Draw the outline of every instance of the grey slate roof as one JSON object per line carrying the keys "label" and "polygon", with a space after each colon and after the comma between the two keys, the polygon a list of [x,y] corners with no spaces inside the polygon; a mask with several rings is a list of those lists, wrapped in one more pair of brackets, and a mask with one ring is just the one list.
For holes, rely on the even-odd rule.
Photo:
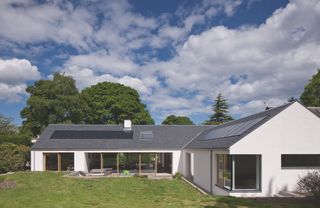
{"label": "grey slate roof", "polygon": [[289,103],[284,105],[267,110],[263,112],[252,115],[247,117],[210,128],[205,130],[191,141],[185,148],[190,149],[227,149],[241,139],[253,131],[278,114],[293,103]]}
{"label": "grey slate roof", "polygon": [[319,117],[320,117],[320,107],[308,107],[309,110]]}
{"label": "grey slate roof", "polygon": [[[123,126],[119,125],[84,125],[62,124],[50,124],[40,136],[36,143],[32,146],[32,150],[68,150],[72,149],[77,150],[151,150],[179,150],[196,136],[204,130],[212,126],[176,125],[161,126],[151,125],[133,125],[132,128],[133,137],[123,138],[120,133],[120,139],[119,137],[119,131],[123,133]],[[140,138],[141,131],[149,134],[152,130],[152,138],[147,137],[145,138]],[[86,134],[87,138],[78,135],[82,134]],[[118,132],[117,134],[111,134],[106,132]],[[55,132],[58,132],[59,137],[58,138]],[[109,136],[111,135],[117,135],[115,136]]]}

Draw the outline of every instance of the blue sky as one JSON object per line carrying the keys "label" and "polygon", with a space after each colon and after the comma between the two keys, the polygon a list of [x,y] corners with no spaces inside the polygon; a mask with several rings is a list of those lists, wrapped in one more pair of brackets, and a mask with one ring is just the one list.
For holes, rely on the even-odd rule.
{"label": "blue sky", "polygon": [[288,1],[276,0],[192,0],[188,1],[176,0],[152,1],[148,0],[116,1],[103,1],[95,0],[73,1],[54,0],[48,1],[18,0],[9,1],[5,0],[0,2],[0,113],[13,118],[16,124],[21,124],[20,111],[25,106],[28,95],[24,89],[38,79],[49,79],[53,73],[58,71],[74,77],[80,90],[102,81],[116,82],[135,88],[141,96],[142,101],[146,104],[158,124],[169,114],[189,116],[197,124],[202,123],[212,113],[211,106],[216,95],[221,92],[229,101],[230,113],[236,118],[264,110],[265,106],[275,106],[283,104],[290,97],[299,97],[305,85],[320,65],[320,4],[318,0],[305,1],[301,0]]}

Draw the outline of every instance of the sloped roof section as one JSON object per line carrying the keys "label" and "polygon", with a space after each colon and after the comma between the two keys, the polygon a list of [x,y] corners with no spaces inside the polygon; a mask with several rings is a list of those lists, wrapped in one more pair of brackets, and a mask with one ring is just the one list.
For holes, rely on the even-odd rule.
{"label": "sloped roof section", "polygon": [[266,122],[278,114],[293,103],[289,103],[284,105],[267,110],[263,112],[259,113],[237,120],[226,123],[221,125],[215,126],[205,130],[191,141],[185,148],[190,149],[226,149],[228,148],[248,134],[258,128]]}
{"label": "sloped roof section", "polygon": [[53,150],[57,149],[62,150],[164,150],[179,150],[197,135],[206,129],[212,126],[178,125],[159,126],[153,125],[132,125],[132,131],[123,131],[123,125],[83,125],[61,124],[50,124],[40,136],[36,143],[32,146],[32,150]]}
{"label": "sloped roof section", "polygon": [[319,117],[320,117],[320,107],[308,107],[309,110]]}

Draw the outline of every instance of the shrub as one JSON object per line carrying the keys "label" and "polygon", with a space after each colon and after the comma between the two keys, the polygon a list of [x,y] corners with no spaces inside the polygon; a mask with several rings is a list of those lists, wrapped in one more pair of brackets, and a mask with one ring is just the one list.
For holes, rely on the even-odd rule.
{"label": "shrub", "polygon": [[182,174],[180,172],[176,172],[174,176],[174,179],[176,179],[180,180],[182,178]]}
{"label": "shrub", "polygon": [[5,144],[0,144],[0,172],[17,171],[23,170],[26,168],[25,166],[28,161],[30,161],[30,148],[26,146],[22,145],[18,145],[10,143],[3,143]]}
{"label": "shrub", "polygon": [[309,173],[305,176],[300,178],[297,184],[298,188],[299,191],[309,193],[313,195],[316,198],[320,200],[320,170],[316,170],[318,171],[308,172]]}
{"label": "shrub", "polygon": [[[5,164],[1,161],[0,162],[0,174],[3,173],[5,173],[9,171],[8,167],[9,166]],[[0,161],[1,160],[3,159],[0,159]]]}
{"label": "shrub", "polygon": [[123,175],[128,176],[130,175],[130,171],[128,170],[123,170]]}
{"label": "shrub", "polygon": [[0,144],[6,143],[10,143],[22,145],[31,146],[31,137],[27,135],[21,134],[9,134],[5,135],[0,135]]}

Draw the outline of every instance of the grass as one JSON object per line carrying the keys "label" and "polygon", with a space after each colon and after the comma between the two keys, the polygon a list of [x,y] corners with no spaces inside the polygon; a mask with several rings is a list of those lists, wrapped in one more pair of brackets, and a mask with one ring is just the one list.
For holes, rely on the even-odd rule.
{"label": "grass", "polygon": [[28,172],[22,172],[0,177],[6,180],[12,180],[17,183],[17,187],[13,189],[0,190],[0,208],[25,207],[51,207],[49,208],[75,207],[79,208],[86,207],[140,207],[193,207],[216,208],[252,208],[256,207],[271,208],[296,208],[300,207],[307,208],[312,208],[319,207],[311,201],[303,200],[294,201],[282,200],[257,200],[229,197],[205,196],[201,194],[184,182],[180,180],[150,180],[143,178],[117,178],[85,179],[68,178],[62,177],[62,173],[46,172],[42,173]]}

